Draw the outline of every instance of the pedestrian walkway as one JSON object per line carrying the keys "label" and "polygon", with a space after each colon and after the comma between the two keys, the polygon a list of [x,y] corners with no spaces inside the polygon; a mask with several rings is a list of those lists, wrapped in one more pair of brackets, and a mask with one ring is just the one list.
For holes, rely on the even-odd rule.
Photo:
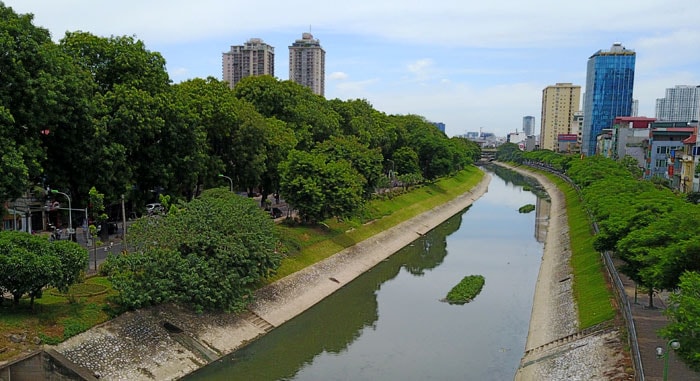
{"label": "pedestrian walkway", "polygon": [[[665,301],[657,294],[654,295],[653,304],[656,308],[652,309],[648,308],[648,297],[646,293],[637,295],[637,300],[635,304],[635,283],[621,272],[620,277],[625,287],[626,293],[629,299],[638,339],[645,381],[663,381],[664,360],[656,357],[656,347],[663,347],[665,351],[668,340],[661,337],[657,332],[662,328],[667,325],[669,321],[664,312],[666,305]],[[672,349],[668,360],[668,380],[700,381],[700,373],[693,371],[684,364]]]}

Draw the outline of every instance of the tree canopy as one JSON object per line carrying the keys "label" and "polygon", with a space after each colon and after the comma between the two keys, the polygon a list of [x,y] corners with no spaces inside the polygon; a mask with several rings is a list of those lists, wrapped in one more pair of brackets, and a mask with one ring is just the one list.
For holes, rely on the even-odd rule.
{"label": "tree canopy", "polygon": [[[293,150],[326,155],[330,166],[336,160],[346,160],[363,178],[360,204],[370,196],[380,184],[386,184],[388,174],[410,176],[412,182],[449,175],[473,163],[480,155],[479,146],[465,139],[449,138],[423,117],[416,115],[389,115],[377,110],[365,99],[329,100],[296,83],[267,76],[246,77],[231,90],[227,83],[212,77],[196,78],[173,85],[167,73],[165,60],[160,53],[149,50],[145,42],[131,36],[99,37],[83,31],[69,31],[55,44],[47,30],[33,25],[33,15],[18,15],[10,8],[0,4],[0,43],[3,47],[0,98],[0,144],[3,148],[0,166],[0,200],[12,200],[31,187],[60,189],[71,196],[74,208],[84,208],[89,202],[89,190],[94,187],[104,193],[105,206],[125,200],[138,213],[145,203],[156,202],[161,194],[170,195],[175,200],[192,200],[204,189],[221,185],[220,173],[231,178],[235,189],[266,197],[285,188],[280,171]],[[347,211],[332,205],[322,205],[323,210]]]}
{"label": "tree canopy", "polygon": [[134,308],[168,302],[176,302],[192,308],[197,311],[221,309],[228,311],[239,311],[250,302],[255,284],[262,279],[274,273],[281,260],[281,255],[276,252],[276,239],[272,219],[251,200],[237,195],[224,188],[205,190],[201,196],[189,202],[175,205],[167,215],[139,219],[131,228],[129,239],[135,250],[124,255],[109,256],[105,269],[115,287],[120,293],[120,304]]}
{"label": "tree canopy", "polygon": [[87,251],[76,243],[68,241],[58,241],[50,242],[43,237],[22,232],[8,231],[0,231],[0,293],[11,293],[15,304],[19,304],[20,298],[26,295],[30,297],[30,303],[33,307],[34,299],[42,297],[43,292],[46,287],[55,287],[62,291],[67,291],[68,287],[78,281],[82,273],[87,268],[88,255]]}

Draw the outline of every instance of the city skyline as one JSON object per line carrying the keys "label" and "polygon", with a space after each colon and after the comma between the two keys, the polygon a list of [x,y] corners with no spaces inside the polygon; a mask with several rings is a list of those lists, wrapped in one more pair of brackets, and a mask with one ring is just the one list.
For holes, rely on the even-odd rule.
{"label": "city skyline", "polygon": [[570,4],[539,0],[524,2],[499,0],[485,4],[466,4],[461,1],[444,0],[437,4],[409,4],[392,0],[373,2],[361,0],[345,5],[341,13],[334,4],[318,4],[303,0],[293,3],[272,0],[263,11],[251,12],[242,8],[244,3],[204,0],[194,3],[181,0],[107,3],[78,0],[59,2],[47,0],[14,0],[3,2],[19,13],[34,13],[33,25],[48,28],[54,41],[60,40],[66,31],[86,31],[102,37],[129,35],[142,40],[148,50],[160,52],[166,60],[168,72],[174,83],[193,78],[221,77],[222,54],[231,46],[253,38],[260,38],[277,49],[275,76],[284,81],[289,69],[285,49],[303,33],[308,32],[321,41],[326,54],[325,95],[327,99],[367,99],[377,110],[390,114],[418,114],[431,121],[444,121],[449,136],[482,130],[504,136],[521,128],[523,115],[541,115],[541,90],[550,84],[568,82],[580,85],[585,93],[586,61],[593,52],[619,42],[638,53],[635,75],[634,98],[639,100],[639,115],[654,117],[656,99],[664,97],[665,89],[680,85],[700,85],[700,51],[692,48],[700,43],[700,29],[695,26],[700,10],[700,1],[672,0],[656,4],[623,0],[615,3],[598,1]]}

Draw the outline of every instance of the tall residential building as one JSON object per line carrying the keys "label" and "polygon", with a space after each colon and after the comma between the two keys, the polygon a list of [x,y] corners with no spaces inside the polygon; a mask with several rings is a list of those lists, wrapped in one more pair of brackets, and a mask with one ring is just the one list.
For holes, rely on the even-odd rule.
{"label": "tall residential building", "polygon": [[570,127],[575,114],[579,109],[581,93],[581,87],[570,83],[556,83],[555,85],[546,87],[542,92],[542,106],[540,140],[540,148],[554,151],[558,151],[558,136],[561,134],[571,134]]}
{"label": "tall residential building", "polygon": [[534,135],[535,131],[535,117],[533,116],[524,116],[523,119],[523,132],[528,136],[530,136]]}
{"label": "tall residential building", "polygon": [[231,51],[222,53],[222,60],[223,80],[228,83],[230,88],[233,88],[241,79],[249,76],[268,75],[274,76],[274,47],[264,43],[262,39],[258,38],[251,38],[243,45],[231,46]]}
{"label": "tall residential building", "polygon": [[615,42],[608,51],[599,50],[588,59],[584,107],[584,124],[582,132],[582,154],[591,155],[595,154],[597,136],[604,129],[611,128],[614,118],[620,116],[631,116],[633,103],[633,90],[636,53],[632,50],[627,49],[620,43]]}
{"label": "tall residential building", "polygon": [[312,33],[302,33],[302,39],[297,39],[289,48],[289,79],[297,83],[310,88],[314,94],[324,96],[325,88],[325,52],[321,46],[319,39],[314,39]]}
{"label": "tall residential building", "polygon": [[688,122],[694,120],[698,120],[699,116],[700,98],[700,86],[677,85],[673,88],[667,88],[665,91],[665,98],[656,99],[656,106],[655,114],[657,121]]}

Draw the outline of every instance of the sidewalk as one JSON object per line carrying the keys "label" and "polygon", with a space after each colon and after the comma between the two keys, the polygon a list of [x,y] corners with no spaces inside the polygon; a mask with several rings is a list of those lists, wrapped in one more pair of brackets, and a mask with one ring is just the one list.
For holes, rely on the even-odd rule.
{"label": "sidewalk", "polygon": [[[654,294],[653,305],[658,308],[652,309],[647,308],[649,299],[647,294],[637,294],[637,303],[634,302],[635,292],[635,283],[621,272],[620,277],[625,287],[626,292],[629,299],[638,339],[644,373],[645,381],[663,381],[664,360],[656,358],[656,346],[665,348],[668,341],[657,334],[659,330],[668,324],[669,320],[664,314],[666,303],[658,294]],[[684,364],[672,349],[668,361],[668,380],[700,381],[700,373],[693,371]]]}

